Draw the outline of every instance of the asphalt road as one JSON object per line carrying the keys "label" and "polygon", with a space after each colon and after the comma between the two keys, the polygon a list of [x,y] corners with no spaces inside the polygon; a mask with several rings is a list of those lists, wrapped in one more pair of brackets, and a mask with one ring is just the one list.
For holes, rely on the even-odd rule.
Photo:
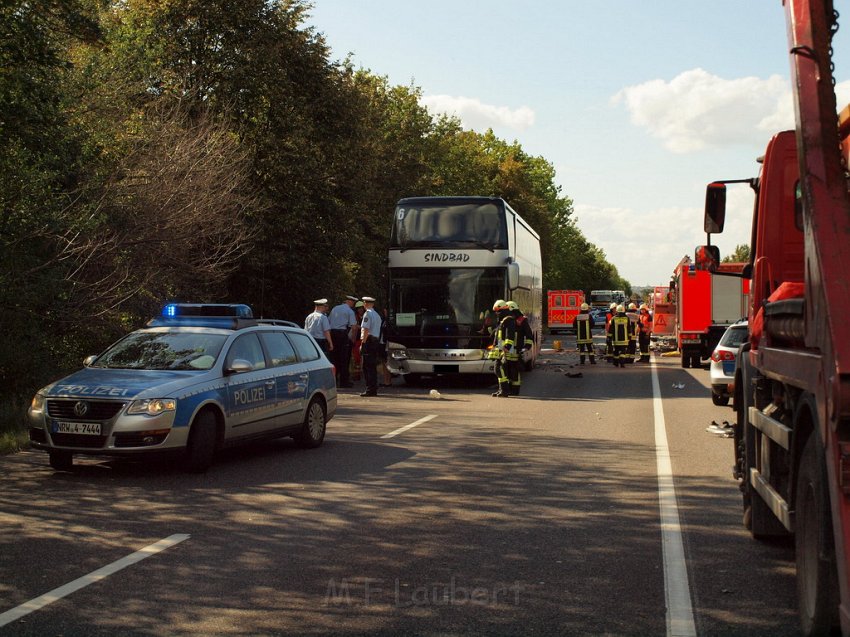
{"label": "asphalt road", "polygon": [[[670,587],[687,590],[697,635],[795,635],[797,631],[793,553],[789,542],[756,543],[742,526],[739,490],[731,476],[732,442],[704,431],[711,421],[732,420],[733,411],[710,404],[706,370],[681,369],[678,359],[655,358],[684,548],[684,581],[665,583],[651,368],[640,364],[622,370],[603,363],[579,367],[574,352],[550,353],[524,379],[522,397],[491,398],[491,386],[442,381],[388,388],[378,398],[360,398],[355,389],[344,392],[322,448],[304,452],[286,439],[225,452],[206,475],[185,474],[172,463],[77,459],[73,473],[52,472],[43,453],[31,451],[0,459],[0,614],[59,589],[58,599],[1,627],[0,635],[665,635]],[[143,549],[135,563],[120,562],[107,573],[97,571]],[[167,549],[155,543],[171,537]]]}

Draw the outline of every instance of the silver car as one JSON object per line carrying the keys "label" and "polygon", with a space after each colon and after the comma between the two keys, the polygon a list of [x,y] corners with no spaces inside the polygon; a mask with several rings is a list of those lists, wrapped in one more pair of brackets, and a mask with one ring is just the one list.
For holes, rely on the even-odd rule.
{"label": "silver car", "polygon": [[101,354],[86,359],[84,368],[39,390],[29,409],[31,447],[47,451],[54,470],[71,470],[75,454],[118,456],[135,456],[167,451],[181,452],[189,471],[206,471],[218,449],[253,439],[291,436],[304,447],[317,447],[323,443],[327,421],[333,417],[338,403],[334,369],[310,334],[291,322],[254,320],[247,305],[171,304],[145,328],[130,333]]}
{"label": "silver car", "polygon": [[731,394],[730,387],[734,380],[737,354],[740,347],[748,339],[748,322],[744,319],[733,324],[726,330],[710,358],[710,378],[712,402],[716,405],[723,406],[728,405]]}

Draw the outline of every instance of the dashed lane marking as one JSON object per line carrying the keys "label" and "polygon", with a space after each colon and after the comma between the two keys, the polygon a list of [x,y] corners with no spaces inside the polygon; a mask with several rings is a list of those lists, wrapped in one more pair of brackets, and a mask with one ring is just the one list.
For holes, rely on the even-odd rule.
{"label": "dashed lane marking", "polygon": [[392,438],[413,428],[417,426],[425,423],[437,417],[436,413],[424,417],[412,423],[402,427],[382,436],[381,435],[381,439],[387,439]]}

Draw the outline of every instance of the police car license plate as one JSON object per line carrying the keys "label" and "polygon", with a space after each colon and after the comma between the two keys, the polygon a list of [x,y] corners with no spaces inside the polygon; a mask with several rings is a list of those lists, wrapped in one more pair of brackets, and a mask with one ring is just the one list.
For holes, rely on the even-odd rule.
{"label": "police car license plate", "polygon": [[86,435],[101,435],[102,429],[101,423],[85,423],[58,421],[55,421],[53,427],[53,433],[62,433]]}

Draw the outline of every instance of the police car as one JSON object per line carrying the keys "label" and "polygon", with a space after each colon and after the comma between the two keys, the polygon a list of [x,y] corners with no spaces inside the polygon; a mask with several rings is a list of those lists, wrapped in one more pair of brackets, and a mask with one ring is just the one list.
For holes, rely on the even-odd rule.
{"label": "police car", "polygon": [[29,409],[31,447],[48,451],[53,469],[71,470],[74,454],[123,456],[168,451],[182,451],[187,470],[198,472],[208,469],[218,449],[252,439],[291,436],[303,447],[312,448],[322,445],[327,424],[337,409],[337,394],[334,369],[312,337],[294,323],[272,320],[255,320],[248,305],[170,304],[143,329],[132,332],[99,355],[87,358],[83,369],[38,391]]}

